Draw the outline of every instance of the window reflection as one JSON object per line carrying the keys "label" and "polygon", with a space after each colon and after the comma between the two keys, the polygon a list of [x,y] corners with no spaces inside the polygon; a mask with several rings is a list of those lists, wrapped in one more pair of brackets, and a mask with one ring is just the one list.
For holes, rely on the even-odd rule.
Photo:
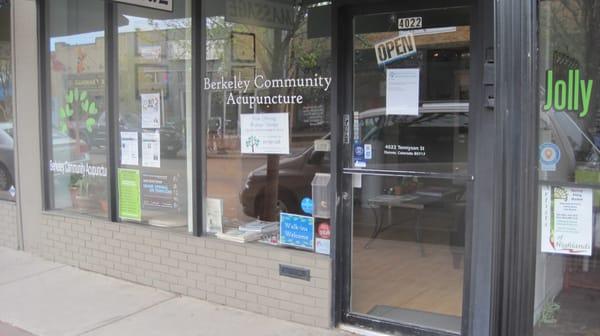
{"label": "window reflection", "polygon": [[50,71],[49,106],[50,115],[46,131],[51,151],[48,155],[49,162],[45,163],[51,178],[50,185],[51,193],[50,200],[52,209],[61,209],[105,217],[108,211],[107,188],[108,169],[107,165],[106,110],[105,91],[104,34],[104,1],[75,1],[59,0],[47,5],[50,53],[47,65]]}
{"label": "window reflection", "polygon": [[536,335],[557,335],[594,334],[600,330],[597,313],[600,309],[600,234],[598,220],[600,205],[600,125],[598,121],[600,91],[597,86],[599,61],[595,54],[599,41],[598,20],[592,15],[600,10],[600,1],[560,0],[539,0],[540,24],[539,36],[540,46],[539,62],[540,76],[539,146],[540,210],[538,225],[539,241],[537,249],[535,311],[534,319]]}
{"label": "window reflection", "polygon": [[9,200],[14,200],[15,195],[14,178],[14,154],[13,131],[13,120],[12,97],[13,93],[12,86],[12,67],[11,50],[10,27],[11,23],[10,16],[10,1],[0,2],[0,199]]}
{"label": "window reflection", "polygon": [[[119,56],[118,60],[119,86],[118,114],[119,156],[119,219],[137,222],[184,231],[192,231],[192,222],[188,217],[188,200],[190,196],[188,190],[188,139],[191,110],[191,1],[179,1],[174,3],[174,12],[169,12],[121,4],[118,5],[118,16],[127,19],[127,24],[119,26],[118,43]],[[130,185],[134,185],[132,193],[128,194]]]}
{"label": "window reflection", "polygon": [[[206,72],[203,79],[204,99],[203,111],[206,115],[207,153],[206,169],[207,191],[207,231],[227,231],[257,220],[278,222],[280,212],[309,215],[301,207],[302,199],[312,197],[311,183],[316,172],[329,172],[329,152],[314,147],[315,141],[329,141],[330,53],[330,40],[326,33],[316,28],[315,17],[328,13],[329,7],[288,1],[273,3],[273,10],[281,15],[270,20],[247,17],[239,8],[240,2],[235,0],[221,1],[204,1],[206,17]],[[287,122],[286,130],[270,143],[271,149],[263,149],[269,144],[268,135],[258,135],[250,141],[243,137],[249,124],[255,125],[262,118],[272,118],[282,114],[286,117],[276,119],[279,126]],[[285,140],[286,132],[290,145],[273,145],[276,141]],[[270,237],[269,242],[277,244],[277,237]]]}

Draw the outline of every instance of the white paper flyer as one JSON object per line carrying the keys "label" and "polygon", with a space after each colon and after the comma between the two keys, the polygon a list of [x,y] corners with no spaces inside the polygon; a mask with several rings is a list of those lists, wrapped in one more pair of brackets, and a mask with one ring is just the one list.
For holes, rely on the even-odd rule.
{"label": "white paper flyer", "polygon": [[419,112],[419,69],[390,69],[388,68],[386,72],[386,115],[407,115],[418,116]]}
{"label": "white paper flyer", "polygon": [[248,154],[290,154],[289,137],[289,128],[288,113],[260,113],[258,114],[241,114],[241,153]]}
{"label": "white paper flyer", "polygon": [[121,140],[121,165],[131,165],[135,166],[139,165],[138,146],[138,132],[120,132]]}
{"label": "white paper flyer", "polygon": [[591,189],[576,188],[553,186],[543,186],[541,192],[541,248],[542,252],[576,255],[582,255],[591,256],[592,252],[593,208],[593,193]]}
{"label": "white paper flyer", "polygon": [[160,132],[143,132],[142,135],[142,166],[147,167],[160,168],[161,163],[160,148]]}
{"label": "white paper flyer", "polygon": [[160,128],[161,108],[161,98],[160,93],[146,93],[140,95],[141,99],[141,108],[142,128]]}

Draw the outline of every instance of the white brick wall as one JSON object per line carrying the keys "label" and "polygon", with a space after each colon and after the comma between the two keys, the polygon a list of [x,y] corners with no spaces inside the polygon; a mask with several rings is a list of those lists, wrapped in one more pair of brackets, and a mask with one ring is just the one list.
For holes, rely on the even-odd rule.
{"label": "white brick wall", "polygon": [[17,222],[16,215],[16,205],[14,202],[4,201],[0,201],[0,247],[7,247],[17,249],[18,247]]}
{"label": "white brick wall", "polygon": [[[311,253],[257,244],[241,244],[224,241],[213,238],[196,237],[146,226],[123,223],[115,223],[55,214],[44,214],[41,229],[40,254],[48,259],[122,279],[226,305],[308,325],[323,327],[331,327],[331,261],[327,256]],[[311,279],[307,281],[279,276],[279,263],[310,269]]]}

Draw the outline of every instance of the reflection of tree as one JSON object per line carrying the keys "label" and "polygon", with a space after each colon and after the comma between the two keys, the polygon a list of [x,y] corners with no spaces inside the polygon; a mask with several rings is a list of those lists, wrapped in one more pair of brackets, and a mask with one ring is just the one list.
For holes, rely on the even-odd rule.
{"label": "reflection of tree", "polygon": [[[223,16],[206,17],[206,30],[207,41],[223,41],[222,45],[214,42],[214,47],[221,47],[221,50],[209,50],[220,60],[206,65],[213,72],[217,71],[228,77],[227,71],[238,64],[231,64],[233,58],[227,54],[226,49],[232,32],[249,33],[255,35],[255,49],[256,75],[262,75],[267,79],[293,78],[306,76],[311,77],[319,72],[319,64],[323,57],[329,50],[328,39],[310,39],[306,38],[308,8],[304,6],[295,6],[293,1],[288,1],[289,7],[294,6],[294,18],[285,29],[227,22]],[[258,209],[257,216],[264,220],[274,221],[278,219],[279,210],[276,205],[279,198],[279,167],[280,155],[270,154],[267,158],[266,178],[262,201],[262,209]],[[274,96],[280,95],[287,96],[302,93],[305,97],[304,103],[318,100],[325,97],[323,90],[312,88],[271,88],[254,94]],[[291,120],[289,127],[293,128],[294,114],[301,105],[259,105],[258,112],[266,113],[288,112]]]}

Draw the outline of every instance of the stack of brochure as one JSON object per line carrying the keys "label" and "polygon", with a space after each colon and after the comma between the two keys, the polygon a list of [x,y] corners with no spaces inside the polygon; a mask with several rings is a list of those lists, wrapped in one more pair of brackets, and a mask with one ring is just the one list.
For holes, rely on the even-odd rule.
{"label": "stack of brochure", "polygon": [[221,239],[242,243],[256,241],[263,238],[265,235],[274,233],[278,232],[279,228],[279,222],[268,222],[257,220],[256,221],[250,222],[240,226],[238,229],[232,229],[227,231],[223,233],[217,233],[216,236]]}
{"label": "stack of brochure", "polygon": [[239,230],[246,232],[269,233],[274,232],[279,230],[279,222],[271,222],[256,220],[239,226]]}
{"label": "stack of brochure", "polygon": [[259,240],[263,234],[259,232],[252,232],[242,231],[238,229],[232,229],[222,233],[216,233],[216,236],[221,239],[240,243],[244,243]]}

